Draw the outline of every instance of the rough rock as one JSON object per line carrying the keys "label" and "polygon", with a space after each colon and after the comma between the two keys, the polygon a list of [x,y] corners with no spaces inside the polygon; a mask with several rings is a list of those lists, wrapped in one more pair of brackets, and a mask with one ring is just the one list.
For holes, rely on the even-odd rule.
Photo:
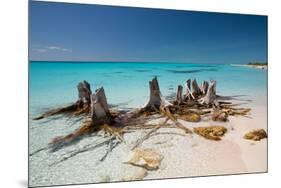
{"label": "rough rock", "polygon": [[244,137],[246,139],[252,140],[254,141],[258,141],[262,139],[267,138],[267,134],[265,130],[263,129],[257,129],[259,130],[254,130],[245,134]]}
{"label": "rough rock", "polygon": [[217,141],[222,139],[221,138],[227,131],[227,129],[225,127],[221,126],[211,126],[207,127],[198,127],[194,128],[194,132],[199,135],[207,139],[213,140]]}
{"label": "rough rock", "polygon": [[124,163],[132,164],[133,165],[142,167],[148,170],[155,170],[159,168],[161,161],[163,158],[163,156],[155,151],[151,149],[140,149],[138,148],[134,150],[133,151],[130,157],[130,160]]}

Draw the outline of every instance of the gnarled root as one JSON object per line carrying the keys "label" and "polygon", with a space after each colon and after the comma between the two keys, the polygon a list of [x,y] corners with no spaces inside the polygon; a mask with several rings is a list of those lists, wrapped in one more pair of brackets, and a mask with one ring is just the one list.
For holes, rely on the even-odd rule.
{"label": "gnarled root", "polygon": [[62,114],[67,114],[71,115],[76,116],[84,114],[88,114],[90,111],[90,96],[92,92],[91,93],[90,84],[86,81],[85,80],[81,82],[77,85],[79,99],[75,103],[65,107],[55,109],[48,111],[37,117],[33,118],[33,120],[38,120],[52,116]]}

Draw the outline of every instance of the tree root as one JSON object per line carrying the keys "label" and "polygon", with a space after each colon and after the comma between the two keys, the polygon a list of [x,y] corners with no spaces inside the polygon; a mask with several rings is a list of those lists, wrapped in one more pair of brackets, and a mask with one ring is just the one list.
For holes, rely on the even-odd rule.
{"label": "tree root", "polygon": [[52,116],[62,114],[72,113],[76,111],[77,111],[78,107],[79,106],[75,103],[65,107],[55,109],[48,111],[37,117],[33,118],[33,120],[38,120]]}
{"label": "tree root", "polygon": [[75,151],[70,152],[64,157],[60,160],[51,164],[50,166],[53,166],[65,161],[79,154],[86,152],[91,151],[104,145],[109,143],[110,141],[111,140],[115,138],[112,137],[110,137],[105,140],[93,146],[91,144],[87,145],[80,149]]}
{"label": "tree root", "polygon": [[158,125],[153,129],[146,134],[145,136],[138,140],[137,141],[132,147],[131,150],[133,150],[141,144],[151,136],[151,134],[155,132],[159,129],[164,125],[166,124],[169,119],[170,118],[166,118],[164,122],[163,123]]}
{"label": "tree root", "polygon": [[163,114],[174,122],[176,127],[181,129],[185,131],[185,133],[192,133],[192,131],[187,128],[181,124],[181,123],[177,121],[176,117],[173,116],[168,107],[161,107],[160,110]]}

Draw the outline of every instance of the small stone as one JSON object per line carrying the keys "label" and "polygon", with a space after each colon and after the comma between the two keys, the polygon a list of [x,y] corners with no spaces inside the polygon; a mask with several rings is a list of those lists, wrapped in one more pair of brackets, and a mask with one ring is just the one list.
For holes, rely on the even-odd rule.
{"label": "small stone", "polygon": [[136,149],[132,152],[132,156],[131,156],[129,161],[125,162],[126,163],[142,167],[148,170],[155,170],[159,168],[161,161],[163,158],[164,157],[160,154],[151,149]]}
{"label": "small stone", "polygon": [[262,139],[267,138],[267,134],[265,130],[263,129],[257,129],[259,130],[254,130],[245,134],[244,137],[246,139],[252,140],[254,141],[258,141]]}

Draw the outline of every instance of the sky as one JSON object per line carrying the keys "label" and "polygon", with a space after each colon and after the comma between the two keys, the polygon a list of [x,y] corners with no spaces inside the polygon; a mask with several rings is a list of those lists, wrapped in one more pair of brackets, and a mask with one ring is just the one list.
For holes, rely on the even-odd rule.
{"label": "sky", "polygon": [[211,63],[235,63],[242,64],[254,61],[267,62],[267,16],[213,13],[188,11],[154,9],[134,8],[79,4],[60,3],[31,1],[29,9],[29,59],[36,61],[109,61],[144,62]]}

